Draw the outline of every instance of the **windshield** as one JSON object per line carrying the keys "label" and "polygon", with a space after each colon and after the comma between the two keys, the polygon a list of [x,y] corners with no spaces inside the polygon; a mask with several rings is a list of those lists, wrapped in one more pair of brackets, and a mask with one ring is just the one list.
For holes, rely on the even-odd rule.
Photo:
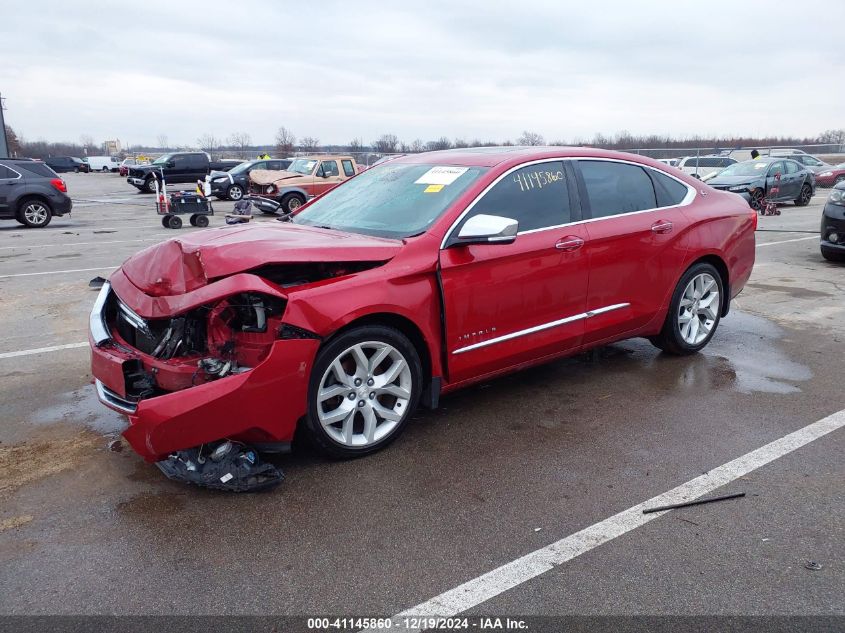
{"label": "windshield", "polygon": [[764,175],[770,163],[757,160],[754,161],[748,161],[732,164],[719,173],[719,177],[748,176],[753,176]]}
{"label": "windshield", "polygon": [[170,159],[171,161],[172,154],[165,154],[158,158],[151,163],[154,165],[162,165],[166,164]]}
{"label": "windshield", "polygon": [[294,159],[286,171],[293,172],[304,175],[310,175],[314,170],[317,164],[317,160],[309,159]]}
{"label": "windshield", "polygon": [[238,174],[242,173],[246,171],[258,162],[262,161],[248,161],[246,162],[240,163],[231,169],[227,171],[231,174]]}
{"label": "windshield", "polygon": [[331,228],[345,231],[392,238],[404,238],[424,232],[472,182],[488,169],[477,167],[453,167],[415,164],[398,164],[386,163],[378,168],[366,171],[317,199],[293,219],[294,223]]}

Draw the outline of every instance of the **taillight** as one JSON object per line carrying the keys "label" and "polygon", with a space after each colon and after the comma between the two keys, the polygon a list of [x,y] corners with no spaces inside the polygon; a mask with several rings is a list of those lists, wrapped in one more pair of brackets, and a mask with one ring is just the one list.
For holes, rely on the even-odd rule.
{"label": "taillight", "polygon": [[758,215],[757,211],[752,209],[751,211],[752,223],[752,227],[754,231],[756,231],[758,226]]}
{"label": "taillight", "polygon": [[63,193],[67,193],[67,188],[66,183],[61,179],[57,178],[51,180],[50,183],[55,189]]}

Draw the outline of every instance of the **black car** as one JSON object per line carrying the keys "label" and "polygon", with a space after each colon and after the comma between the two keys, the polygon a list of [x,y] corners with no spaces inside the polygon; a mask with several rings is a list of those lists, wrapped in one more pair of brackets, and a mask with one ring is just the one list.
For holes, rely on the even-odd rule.
{"label": "black car", "polygon": [[219,199],[240,200],[249,189],[249,173],[255,170],[266,170],[281,171],[287,169],[293,161],[289,159],[261,159],[242,163],[227,172],[211,172],[211,193]]}
{"label": "black car", "polygon": [[52,169],[42,162],[29,159],[12,159],[0,158],[0,219],[14,219],[28,227],[42,228],[49,224],[53,216],[61,216],[72,212],[72,200],[67,194],[66,184]]}
{"label": "black car", "polygon": [[44,159],[44,163],[57,173],[73,172],[77,173],[82,172],[90,173],[90,166],[79,158],[68,156],[58,156]]}
{"label": "black car", "polygon": [[833,187],[823,210],[820,235],[821,236],[820,247],[822,256],[829,261],[845,262],[845,180]]}
{"label": "black car", "polygon": [[795,161],[781,157],[761,157],[753,160],[740,162],[729,166],[707,181],[708,185],[714,188],[737,193],[746,199],[752,209],[760,209],[762,199],[767,198],[774,202],[785,202],[792,201],[798,206],[808,205],[815,191],[815,176],[809,169]]}

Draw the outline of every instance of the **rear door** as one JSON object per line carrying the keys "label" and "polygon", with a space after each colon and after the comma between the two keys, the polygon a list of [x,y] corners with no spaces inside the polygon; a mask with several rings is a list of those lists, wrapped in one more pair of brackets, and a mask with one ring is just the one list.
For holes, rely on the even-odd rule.
{"label": "rear door", "polygon": [[[569,173],[562,161],[543,161],[506,172],[474,202],[449,235],[455,237],[466,221],[479,213],[506,217],[519,221],[519,233],[513,244],[453,245],[448,236],[440,255],[441,277],[444,300],[449,381],[458,382],[557,353],[576,350],[580,344],[584,328],[587,270],[585,253],[586,231],[583,225],[568,224],[581,219]],[[437,195],[439,190],[435,184],[430,195]]]}
{"label": "rear door", "polygon": [[10,217],[14,215],[14,209],[12,203],[15,198],[15,188],[24,182],[20,173],[4,165],[0,165],[0,216],[6,217]]}
{"label": "rear door", "polygon": [[576,162],[582,205],[587,221],[588,239],[585,248],[589,269],[589,282],[587,296],[587,310],[598,314],[586,321],[584,344],[590,344],[610,338],[618,338],[649,323],[659,310],[681,274],[686,252],[682,237],[690,223],[681,209],[694,198],[694,191],[684,183],[659,170],[619,161],[581,159]]}

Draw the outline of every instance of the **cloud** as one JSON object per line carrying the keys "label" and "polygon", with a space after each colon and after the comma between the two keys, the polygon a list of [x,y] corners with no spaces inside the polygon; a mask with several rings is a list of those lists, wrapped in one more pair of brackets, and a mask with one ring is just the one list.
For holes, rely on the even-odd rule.
{"label": "cloud", "polygon": [[[82,134],[140,144],[151,144],[162,133],[173,143],[190,144],[207,131],[224,138],[234,131],[247,131],[256,142],[271,142],[278,125],[326,143],[343,143],[358,136],[368,141],[390,131],[406,141],[444,136],[500,140],[516,138],[524,129],[536,130],[549,139],[589,138],[596,132],[666,133],[676,135],[723,133],[809,136],[842,125],[843,82],[834,81],[839,45],[820,29],[794,28],[802,11],[794,2],[615,2],[588,3],[432,2],[410,4],[360,1],[354,3],[325,1],[317,3],[270,3],[146,2],[140,5],[59,2],[19,4],[0,28],[6,51],[0,73],[0,89],[7,101],[7,121],[28,139],[75,140]],[[819,14],[832,24],[844,22],[845,2],[819,0],[805,22],[814,25]]]}

